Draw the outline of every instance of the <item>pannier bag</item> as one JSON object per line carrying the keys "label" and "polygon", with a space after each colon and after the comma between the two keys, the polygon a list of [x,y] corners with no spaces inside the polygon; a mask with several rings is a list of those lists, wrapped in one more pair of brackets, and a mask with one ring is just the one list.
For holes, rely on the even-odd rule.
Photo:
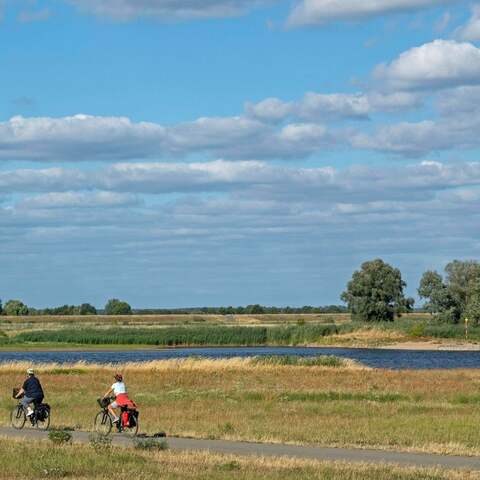
{"label": "pannier bag", "polygon": [[139,413],[137,410],[130,410],[128,411],[129,419],[129,426],[132,428],[136,426],[138,422],[137,421]]}
{"label": "pannier bag", "polygon": [[50,411],[50,406],[47,404],[42,404],[38,406],[36,410],[36,415],[38,420],[43,421],[46,419]]}
{"label": "pannier bag", "polygon": [[130,417],[128,411],[123,411],[122,414],[122,426],[125,427],[130,427]]}

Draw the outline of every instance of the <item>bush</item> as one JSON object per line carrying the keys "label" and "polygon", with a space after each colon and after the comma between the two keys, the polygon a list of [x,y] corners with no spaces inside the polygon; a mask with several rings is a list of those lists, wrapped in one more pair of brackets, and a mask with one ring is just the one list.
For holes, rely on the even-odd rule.
{"label": "bush", "polygon": [[139,438],[134,438],[134,448],[139,450],[158,451],[168,450],[168,444],[166,440],[161,440],[154,438],[149,438],[145,439]]}
{"label": "bush", "polygon": [[48,434],[48,439],[53,443],[57,445],[63,444],[70,443],[72,439],[72,434],[66,431],[62,430],[51,430]]}
{"label": "bush", "polygon": [[409,332],[410,336],[415,337],[423,337],[425,334],[425,324],[423,323],[416,323],[411,327]]}

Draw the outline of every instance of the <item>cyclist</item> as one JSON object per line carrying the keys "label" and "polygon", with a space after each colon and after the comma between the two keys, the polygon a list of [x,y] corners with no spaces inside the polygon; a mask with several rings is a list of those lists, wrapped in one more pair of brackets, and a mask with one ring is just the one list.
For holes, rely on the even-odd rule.
{"label": "cyclist", "polygon": [[44,397],[44,393],[41,384],[39,380],[35,375],[34,369],[30,368],[27,371],[27,377],[24,382],[22,386],[15,397],[15,398],[19,399],[23,396],[21,403],[26,413],[27,417],[30,417],[34,412],[30,405],[33,402],[39,404],[43,401]]}
{"label": "cyclist", "polygon": [[115,409],[121,407],[125,407],[135,409],[136,405],[133,401],[129,399],[126,386],[123,380],[123,375],[119,373],[114,374],[115,382],[105,394],[104,397],[105,398],[111,397],[112,392],[115,397],[114,401],[108,406],[108,409],[113,418],[113,422],[116,423],[120,421],[120,419],[117,415]]}

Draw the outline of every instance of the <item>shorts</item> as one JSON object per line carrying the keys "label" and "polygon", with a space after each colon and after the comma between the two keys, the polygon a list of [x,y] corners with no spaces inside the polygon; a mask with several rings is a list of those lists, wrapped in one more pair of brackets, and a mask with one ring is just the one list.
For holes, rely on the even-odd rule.
{"label": "shorts", "polygon": [[34,402],[38,404],[39,404],[43,401],[43,397],[37,397],[31,398],[33,397],[24,396],[21,400],[20,402],[24,409],[26,410],[30,403]]}

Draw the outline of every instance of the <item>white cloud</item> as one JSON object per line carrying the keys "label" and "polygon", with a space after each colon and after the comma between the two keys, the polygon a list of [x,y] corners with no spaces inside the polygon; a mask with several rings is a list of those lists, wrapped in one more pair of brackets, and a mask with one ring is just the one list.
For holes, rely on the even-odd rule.
{"label": "white cloud", "polygon": [[437,121],[429,120],[418,122],[405,122],[381,127],[372,135],[360,133],[354,134],[350,140],[353,147],[362,149],[375,150],[409,156],[421,156],[433,152],[454,149],[472,149],[480,146],[480,139],[477,134],[480,127],[480,118],[476,116],[461,115],[457,117],[449,117]]}
{"label": "white cloud", "polygon": [[65,160],[88,159],[145,157],[162,152],[165,139],[165,128],[155,124],[143,122],[135,123],[124,117],[97,117],[81,114],[73,116],[60,118],[39,117],[35,118],[14,117],[8,121],[0,123],[0,159],[35,159],[46,160],[61,159]]}
{"label": "white cloud", "polygon": [[166,0],[66,0],[81,10],[96,15],[124,21],[140,17],[149,17],[164,20],[180,20],[217,18],[239,16],[255,8],[273,3],[278,0]]}
{"label": "white cloud", "polygon": [[462,0],[300,0],[298,4],[293,8],[288,20],[289,25],[295,27],[307,25],[320,25],[334,21],[355,21],[362,20],[394,13],[411,12],[423,9],[451,3],[462,3]]}
{"label": "white cloud", "polygon": [[446,117],[465,117],[467,115],[478,114],[480,111],[480,86],[469,86],[467,87],[461,87],[441,92],[440,92],[436,101],[437,106],[441,114]]}
{"label": "white cloud", "polygon": [[474,5],[472,8],[472,14],[470,18],[466,24],[459,28],[455,32],[455,36],[461,40],[470,41],[475,41],[480,40],[480,5]]}
{"label": "white cloud", "polygon": [[460,43],[450,40],[436,40],[421,46],[413,48],[403,53],[395,60],[389,64],[379,65],[374,72],[375,79],[385,87],[397,90],[419,90],[445,88],[449,87],[480,84],[480,49],[469,43]]}
{"label": "white cloud", "polygon": [[295,112],[295,104],[292,102],[285,102],[277,98],[268,98],[255,104],[250,102],[246,104],[246,111],[249,116],[256,118],[262,121],[271,121],[275,122],[284,120]]}
{"label": "white cloud", "polygon": [[313,121],[320,121],[340,119],[354,119],[359,120],[368,118],[370,114],[377,112],[395,112],[420,107],[421,99],[419,95],[409,92],[395,92],[391,93],[377,92],[345,94],[346,93],[323,94],[308,92],[300,101],[284,102],[277,98],[269,98],[255,104],[247,102],[246,111],[249,116],[267,122],[280,122],[290,118]]}
{"label": "white cloud", "polygon": [[35,196],[35,205],[90,206],[90,202],[101,205],[133,204],[137,202],[139,194],[153,194],[160,195],[173,193],[186,194],[218,192],[224,194],[234,192],[245,193],[246,197],[268,199],[301,197],[329,201],[360,199],[372,201],[382,199],[397,199],[402,196],[408,201],[412,199],[412,192],[430,192],[448,188],[474,186],[480,184],[480,163],[460,163],[451,165],[428,161],[416,164],[396,167],[372,167],[357,165],[342,169],[331,167],[318,167],[312,168],[280,166],[258,161],[231,161],[218,160],[210,162],[190,163],[120,163],[101,169],[84,171],[77,169],[26,169],[0,172],[0,190],[8,193],[41,192],[49,191],[48,195]]}
{"label": "white cloud", "polygon": [[45,209],[98,208],[113,208],[139,206],[141,203],[140,199],[135,195],[128,193],[122,193],[102,191],[100,192],[54,192],[25,198],[17,204],[17,208],[30,209]]}
{"label": "white cloud", "polygon": [[85,115],[76,115],[71,117],[57,118],[33,118],[15,117],[6,122],[0,122],[0,160],[34,160],[43,161],[58,160],[67,161],[90,160],[116,160],[141,159],[171,155],[186,156],[192,153],[205,153],[210,155],[234,158],[250,158],[267,157],[290,158],[296,155],[307,155],[334,142],[333,137],[327,134],[326,128],[317,124],[295,124],[283,126],[279,129],[251,117],[244,116],[211,118],[201,118],[193,121],[167,127],[147,122],[134,123],[130,119],[122,117],[97,117]]}

